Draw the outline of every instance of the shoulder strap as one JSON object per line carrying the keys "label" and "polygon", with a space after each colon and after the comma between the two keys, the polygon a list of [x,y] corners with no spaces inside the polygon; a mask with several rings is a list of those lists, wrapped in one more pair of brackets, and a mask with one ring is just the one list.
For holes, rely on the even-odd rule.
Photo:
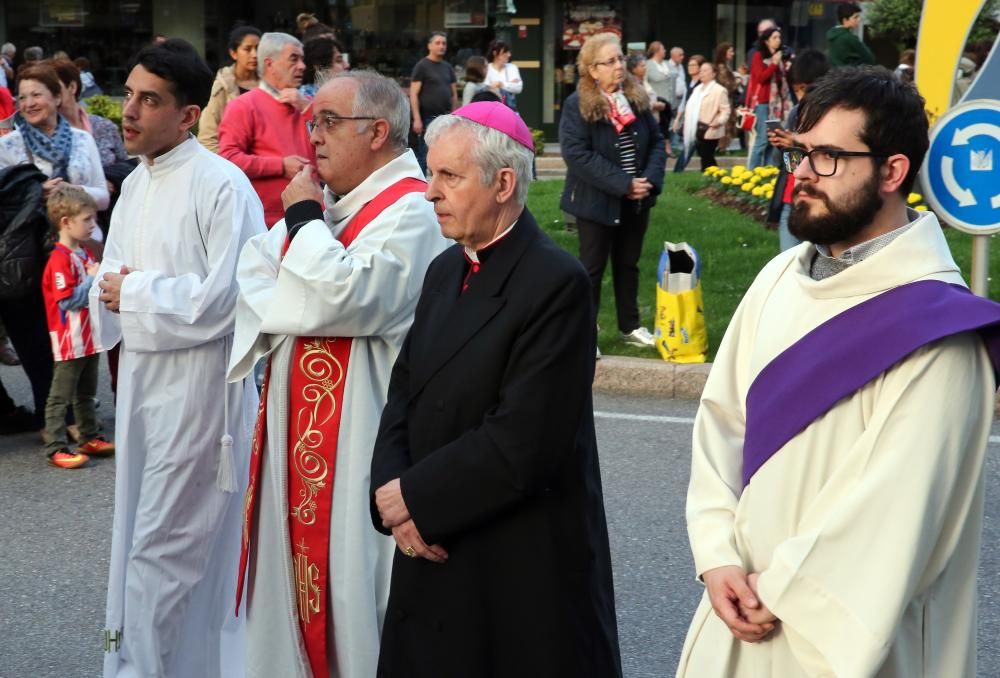
{"label": "shoulder strap", "polygon": [[742,479],[744,488],[756,472],[789,441],[833,407],[924,345],[966,331],[978,331],[984,340],[994,366],[995,378],[1000,364],[1000,304],[971,294],[967,288],[934,279],[902,285],[848,309],[815,328],[775,358],[756,376],[747,393]]}
{"label": "shoulder strap", "polygon": [[380,215],[383,211],[398,201],[401,197],[410,193],[426,191],[426,182],[422,180],[408,177],[403,179],[388,187],[363,206],[343,231],[338,238],[345,246],[349,246],[365,226]]}

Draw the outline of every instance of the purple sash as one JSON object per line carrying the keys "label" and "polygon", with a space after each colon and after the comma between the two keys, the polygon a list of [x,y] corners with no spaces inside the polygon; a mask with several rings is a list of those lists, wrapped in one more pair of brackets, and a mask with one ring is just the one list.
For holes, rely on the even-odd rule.
{"label": "purple sash", "polygon": [[742,479],[744,488],[756,472],[789,441],[842,399],[853,394],[863,386],[919,348],[934,341],[966,331],[979,330],[989,352],[996,376],[1000,369],[1000,304],[974,295],[964,287],[937,281],[921,281],[894,288],[841,313],[812,330],[770,362],[757,376],[748,391]]}

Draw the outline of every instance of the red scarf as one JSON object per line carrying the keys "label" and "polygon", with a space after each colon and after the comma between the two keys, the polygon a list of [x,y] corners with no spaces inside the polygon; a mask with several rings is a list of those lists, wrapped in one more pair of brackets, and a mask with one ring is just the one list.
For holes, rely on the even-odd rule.
{"label": "red scarf", "polygon": [[608,118],[615,128],[616,133],[620,134],[625,127],[635,121],[636,117],[623,91],[620,89],[612,94],[608,94],[602,91],[609,104],[609,111]]}
{"label": "red scarf", "polygon": [[[317,678],[329,676],[327,644],[329,551],[330,547],[330,519],[338,439],[343,408],[343,397],[352,342],[351,337],[296,337],[290,366],[289,427],[287,436],[288,476],[288,520],[299,625],[313,674]],[[260,472],[263,442],[266,438],[266,411],[271,365],[270,360],[262,389],[251,451],[249,484],[244,503],[243,534],[235,612],[238,616],[246,574],[251,534],[254,530],[256,490]],[[345,247],[349,246],[364,227],[405,194],[426,191],[426,182],[407,177],[387,188],[362,208],[337,238]],[[282,252],[283,257],[291,242],[286,239]]]}

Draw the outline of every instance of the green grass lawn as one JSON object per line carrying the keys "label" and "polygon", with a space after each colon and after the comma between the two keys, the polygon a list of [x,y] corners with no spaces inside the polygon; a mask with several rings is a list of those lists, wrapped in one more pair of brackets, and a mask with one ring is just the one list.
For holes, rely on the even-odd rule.
{"label": "green grass lawn", "polygon": [[[640,261],[639,307],[641,323],[652,331],[655,308],[656,270],[664,241],[689,242],[701,256],[705,315],[709,338],[709,361],[713,358],[723,334],[737,305],[758,272],[778,251],[777,233],[767,230],[757,222],[729,208],[715,206],[710,201],[690,194],[705,183],[700,173],[689,172],[681,174],[668,173],[664,190],[653,210]],[[538,222],[554,240],[574,255],[578,255],[578,234],[565,231],[559,204],[563,181],[539,181],[530,186],[528,205]],[[605,274],[599,318],[599,346],[605,354],[656,358],[656,350],[630,346],[620,339],[614,312],[614,298],[609,265]],[[946,229],[946,238],[967,281],[971,265],[971,237],[953,229]],[[990,251],[991,271],[1000,271],[1000,244]],[[990,298],[1000,299],[1000,272],[990,281]]]}

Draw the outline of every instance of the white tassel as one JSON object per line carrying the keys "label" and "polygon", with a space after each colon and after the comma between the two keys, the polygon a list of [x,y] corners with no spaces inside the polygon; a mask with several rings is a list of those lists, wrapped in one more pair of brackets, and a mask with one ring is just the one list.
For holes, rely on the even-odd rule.
{"label": "white tassel", "polygon": [[228,432],[229,423],[228,414],[228,393],[229,389],[227,384],[225,389],[224,402],[224,433],[220,440],[220,461],[217,476],[217,486],[221,491],[229,493],[235,492],[237,488],[235,465],[233,450],[233,438]]}
{"label": "white tassel", "polygon": [[236,481],[235,464],[233,452],[233,437],[227,433],[221,437],[221,456],[217,476],[217,486],[221,491],[229,493],[235,492],[237,488]]}

